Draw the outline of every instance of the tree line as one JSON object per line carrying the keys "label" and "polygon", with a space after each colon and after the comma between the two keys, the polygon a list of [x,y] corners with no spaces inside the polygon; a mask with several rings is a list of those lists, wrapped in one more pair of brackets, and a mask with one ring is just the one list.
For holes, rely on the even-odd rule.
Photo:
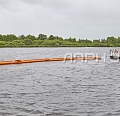
{"label": "tree line", "polygon": [[51,35],[48,37],[47,35],[43,34],[39,34],[37,37],[33,35],[30,35],[30,34],[26,36],[24,35],[17,36],[13,34],[4,35],[0,34],[0,47],[120,47],[120,37],[117,38],[113,37],[107,37],[107,39],[97,39],[93,40],[83,39],[79,39],[77,40],[76,38],[72,38],[72,37],[66,39],[58,36]]}

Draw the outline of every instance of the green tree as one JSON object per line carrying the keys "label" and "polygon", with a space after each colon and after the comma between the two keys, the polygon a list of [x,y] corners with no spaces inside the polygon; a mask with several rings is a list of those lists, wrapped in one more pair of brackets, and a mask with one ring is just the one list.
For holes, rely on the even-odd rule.
{"label": "green tree", "polygon": [[3,41],[3,37],[0,33],[0,41]]}
{"label": "green tree", "polygon": [[10,35],[4,35],[2,36],[4,41],[11,41],[19,39],[13,34],[8,34]]}
{"label": "green tree", "polygon": [[18,40],[13,40],[12,42],[15,47],[20,47],[25,46],[24,41]]}
{"label": "green tree", "polygon": [[98,40],[93,40],[93,43],[100,43],[100,39]]}
{"label": "green tree", "polygon": [[33,41],[30,39],[25,39],[24,42],[25,45],[33,45]]}
{"label": "green tree", "polygon": [[56,39],[60,41],[63,41],[63,38],[58,36],[56,36]]}
{"label": "green tree", "polygon": [[117,41],[117,39],[113,37],[108,37],[107,40],[107,42],[111,44],[115,44]]}
{"label": "green tree", "polygon": [[50,35],[48,39],[51,40],[55,40],[57,38],[55,36],[51,35]]}
{"label": "green tree", "polygon": [[101,39],[101,43],[107,43],[107,40],[103,39]]}
{"label": "green tree", "polygon": [[41,34],[39,34],[38,37],[38,39],[43,40],[47,39],[47,35]]}
{"label": "green tree", "polygon": [[25,39],[25,36],[24,35],[20,35],[19,37],[21,40]]}
{"label": "green tree", "polygon": [[4,41],[0,41],[0,46],[2,47],[6,45],[6,42]]}
{"label": "green tree", "polygon": [[76,42],[76,38],[71,38],[71,37],[67,40],[70,42]]}
{"label": "green tree", "polygon": [[35,40],[37,38],[34,36],[29,34],[29,35],[26,36],[25,39],[30,40]]}

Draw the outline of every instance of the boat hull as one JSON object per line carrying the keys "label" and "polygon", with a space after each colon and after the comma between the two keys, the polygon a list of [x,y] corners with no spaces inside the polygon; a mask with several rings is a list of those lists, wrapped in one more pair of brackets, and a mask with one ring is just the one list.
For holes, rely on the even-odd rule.
{"label": "boat hull", "polygon": [[118,56],[110,56],[111,59],[120,59],[120,57]]}

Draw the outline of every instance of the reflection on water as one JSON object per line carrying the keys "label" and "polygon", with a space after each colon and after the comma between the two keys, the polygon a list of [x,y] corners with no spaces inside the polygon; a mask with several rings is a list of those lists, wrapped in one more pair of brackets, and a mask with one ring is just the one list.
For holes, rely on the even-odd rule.
{"label": "reflection on water", "polygon": [[[70,63],[69,61],[65,63],[61,62],[55,62],[37,63],[16,65],[0,66],[0,116],[120,116],[120,64],[115,62],[109,62],[109,58],[105,64],[102,60],[98,64],[94,61],[90,61],[87,63],[83,63],[79,62],[75,63]],[[0,49],[0,55],[1,53],[0,59],[8,60],[15,59],[27,59],[47,57],[63,57],[65,53],[86,52],[97,52],[101,54],[104,52],[109,52],[109,48],[29,48],[31,49],[26,48],[16,49],[17,48],[8,49],[2,48],[4,49]]]}

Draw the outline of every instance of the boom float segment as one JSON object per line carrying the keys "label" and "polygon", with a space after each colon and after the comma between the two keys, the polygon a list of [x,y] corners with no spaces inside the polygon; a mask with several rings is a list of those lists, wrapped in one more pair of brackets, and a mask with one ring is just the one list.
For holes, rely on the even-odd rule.
{"label": "boom float segment", "polygon": [[78,58],[44,58],[38,59],[24,60],[16,60],[4,61],[0,61],[0,65],[4,65],[17,64],[29,63],[40,62],[46,62],[57,61],[61,61],[74,60],[99,60],[102,58],[100,57],[80,57]]}

